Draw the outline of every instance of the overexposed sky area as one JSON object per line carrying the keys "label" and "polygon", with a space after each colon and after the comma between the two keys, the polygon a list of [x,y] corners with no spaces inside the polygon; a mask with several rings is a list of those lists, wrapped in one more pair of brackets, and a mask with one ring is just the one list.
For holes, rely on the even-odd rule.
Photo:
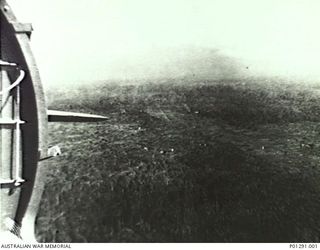
{"label": "overexposed sky area", "polygon": [[[200,74],[207,74],[215,64],[206,63],[212,54],[212,60],[218,60],[211,52],[217,50],[219,54],[234,58],[243,64],[244,68],[249,67],[247,73],[255,75],[263,74],[275,76],[296,77],[308,80],[320,80],[319,62],[320,58],[320,0],[314,0],[49,0],[7,0],[20,21],[33,23],[32,43],[45,85],[50,86],[109,79],[123,79],[157,77],[170,77],[188,75],[188,69]],[[184,60],[189,62],[186,67]],[[201,57],[205,58],[202,64]]]}

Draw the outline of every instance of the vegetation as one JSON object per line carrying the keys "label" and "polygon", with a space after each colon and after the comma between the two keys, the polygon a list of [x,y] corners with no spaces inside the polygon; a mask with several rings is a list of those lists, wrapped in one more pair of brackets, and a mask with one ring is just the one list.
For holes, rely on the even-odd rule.
{"label": "vegetation", "polygon": [[147,82],[137,85],[110,83],[100,83],[93,86],[84,86],[65,92],[55,90],[49,93],[51,108],[82,112],[90,112],[108,116],[109,120],[101,123],[79,124],[50,124],[51,143],[60,145],[64,154],[50,161],[50,172],[37,222],[37,236],[40,241],[53,242],[315,242],[320,240],[320,222],[317,218],[320,210],[320,173],[319,158],[320,109],[319,90],[318,85],[288,84],[276,79],[263,79],[216,81],[189,81],[167,79],[160,82]]}

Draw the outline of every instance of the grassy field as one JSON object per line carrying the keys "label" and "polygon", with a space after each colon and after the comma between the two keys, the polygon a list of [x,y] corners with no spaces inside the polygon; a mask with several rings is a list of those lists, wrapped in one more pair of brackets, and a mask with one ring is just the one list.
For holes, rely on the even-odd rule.
{"label": "grassy field", "polygon": [[50,141],[52,145],[59,144],[65,154],[50,161],[50,172],[37,222],[37,236],[40,241],[53,242],[315,242],[320,240],[320,163],[320,85],[306,85],[295,83],[285,83],[278,79],[261,79],[218,81],[189,81],[168,79],[160,82],[147,82],[137,85],[110,83],[98,83],[92,86],[81,86],[71,91],[59,90],[52,91],[48,94],[51,108],[71,111],[88,112],[109,116],[109,120],[100,123],[78,124],[50,123]]}

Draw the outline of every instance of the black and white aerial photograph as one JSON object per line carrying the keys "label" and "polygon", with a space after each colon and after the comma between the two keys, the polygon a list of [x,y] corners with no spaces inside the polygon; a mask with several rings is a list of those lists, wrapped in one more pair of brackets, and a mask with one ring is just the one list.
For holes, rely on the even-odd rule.
{"label": "black and white aerial photograph", "polygon": [[43,0],[0,0],[0,66],[1,70],[0,81],[0,243],[15,243],[0,248],[21,247],[29,248],[24,243],[53,243],[48,248],[68,248],[67,243],[290,243],[290,248],[319,248],[320,232],[320,2],[315,0]]}

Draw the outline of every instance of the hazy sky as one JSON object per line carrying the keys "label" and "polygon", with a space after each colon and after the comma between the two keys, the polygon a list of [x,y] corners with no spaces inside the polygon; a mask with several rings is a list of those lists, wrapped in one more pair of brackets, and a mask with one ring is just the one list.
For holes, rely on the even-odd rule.
{"label": "hazy sky", "polygon": [[39,65],[44,83],[49,86],[114,78],[126,79],[131,78],[169,76],[188,74],[188,70],[205,75],[215,64],[207,63],[210,58],[206,58],[201,65],[201,57],[205,57],[206,51],[217,60],[212,51],[217,49],[220,56],[225,55],[235,58],[245,66],[249,66],[249,72],[255,74],[259,73],[320,80],[319,62],[320,58],[320,0],[314,0],[49,0],[8,0],[19,20],[33,23],[32,45]]}

